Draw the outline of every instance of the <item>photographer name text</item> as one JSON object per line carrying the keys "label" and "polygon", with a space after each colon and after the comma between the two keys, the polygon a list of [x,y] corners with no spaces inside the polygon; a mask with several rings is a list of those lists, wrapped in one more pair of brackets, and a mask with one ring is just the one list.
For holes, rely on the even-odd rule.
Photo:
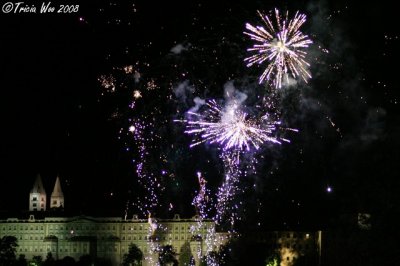
{"label": "photographer name text", "polygon": [[17,14],[30,13],[42,14],[51,13],[60,13],[64,14],[73,13],[77,13],[79,10],[79,5],[67,4],[66,5],[60,4],[52,4],[52,2],[43,2],[40,4],[28,4],[24,2],[7,2],[2,5],[2,12],[5,13]]}

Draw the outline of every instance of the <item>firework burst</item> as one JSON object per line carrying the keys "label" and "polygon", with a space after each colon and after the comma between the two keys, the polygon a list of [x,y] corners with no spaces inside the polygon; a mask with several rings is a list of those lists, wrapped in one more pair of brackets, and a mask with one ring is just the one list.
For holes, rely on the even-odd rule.
{"label": "firework burst", "polygon": [[271,81],[276,88],[281,88],[284,78],[289,83],[289,72],[294,78],[301,77],[306,83],[308,78],[311,78],[311,74],[307,69],[309,66],[305,59],[307,53],[304,49],[308,47],[313,42],[306,36],[299,29],[306,20],[306,16],[297,12],[292,20],[288,20],[288,11],[282,19],[278,9],[275,9],[275,15],[276,21],[275,26],[270,17],[259,12],[258,13],[267,28],[260,26],[254,26],[249,23],[245,24],[248,31],[243,33],[249,36],[252,40],[256,42],[252,47],[247,49],[247,51],[256,53],[244,59],[247,63],[247,67],[268,62],[267,66],[259,78],[259,82],[267,81]]}
{"label": "firework burst", "polygon": [[281,143],[278,139],[272,136],[278,122],[271,122],[259,123],[258,119],[252,118],[245,112],[241,110],[237,104],[233,104],[223,107],[217,104],[215,100],[211,100],[206,103],[207,108],[205,112],[200,114],[191,112],[187,112],[194,120],[175,120],[186,123],[186,127],[185,134],[194,135],[198,138],[189,146],[192,147],[204,143],[214,144],[215,143],[221,145],[224,150],[240,150],[249,151],[253,147],[258,150],[263,142]]}

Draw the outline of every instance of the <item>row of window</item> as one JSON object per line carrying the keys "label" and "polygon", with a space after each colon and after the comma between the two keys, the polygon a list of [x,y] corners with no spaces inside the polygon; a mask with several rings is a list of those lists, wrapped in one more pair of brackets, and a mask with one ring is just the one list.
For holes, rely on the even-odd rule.
{"label": "row of window", "polygon": [[[19,230],[39,230],[39,226],[34,226],[36,227],[30,226],[31,227],[27,226],[19,226]],[[7,227],[9,231],[14,230],[18,230],[16,225],[12,226],[11,225]],[[3,231],[6,231],[7,229],[4,225],[2,228]],[[43,224],[41,227],[40,225],[40,230],[44,230]]]}
{"label": "row of window", "polygon": [[[37,197],[33,197],[32,200],[33,201],[38,201]],[[42,196],[41,201],[44,202],[44,198]]]}
{"label": "row of window", "polygon": [[[70,232],[74,232],[78,230],[97,231],[101,230],[108,231],[112,230],[115,231],[116,227],[115,225],[111,226],[94,226],[72,225],[70,226],[54,225],[49,224],[49,234],[58,234],[53,230],[65,230],[70,230]],[[8,228],[4,225],[1,229],[4,231],[18,231],[25,231],[29,230],[33,231],[33,230],[37,231],[39,230],[43,231],[44,229],[43,225],[30,226],[26,225],[25,226],[9,225]],[[180,232],[189,234],[191,231],[191,227],[187,225],[187,232],[184,226],[180,227],[180,228],[176,226],[175,229],[166,227],[163,231],[165,233]],[[132,232],[138,230],[142,232],[148,230],[148,227],[140,225],[141,226],[136,226],[128,227],[122,226],[122,230],[130,230],[127,232]],[[207,230],[206,226],[203,231]]]}

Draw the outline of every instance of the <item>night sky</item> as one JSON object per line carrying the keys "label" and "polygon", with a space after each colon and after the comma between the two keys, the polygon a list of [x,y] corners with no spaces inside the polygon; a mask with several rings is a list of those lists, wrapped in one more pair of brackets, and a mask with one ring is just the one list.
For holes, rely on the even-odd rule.
{"label": "night sky", "polygon": [[[243,33],[246,22],[260,23],[256,10],[269,11],[276,7],[294,14],[298,10],[309,17],[302,29],[314,42],[308,51],[312,80],[282,90],[279,105],[285,125],[299,129],[299,133],[287,133],[292,143],[279,145],[266,144],[262,152],[258,174],[243,179],[243,215],[248,223],[271,223],[281,225],[322,225],[340,213],[368,212],[382,217],[399,211],[399,181],[398,177],[400,121],[399,104],[398,60],[399,34],[396,25],[396,9],[390,1],[359,4],[349,1],[222,1],[130,1],[123,4],[112,2],[80,4],[78,13],[64,14],[1,14],[0,32],[1,96],[1,159],[0,211],[22,211],[28,209],[28,194],[38,173],[42,176],[46,190],[50,196],[57,174],[61,177],[67,209],[85,213],[124,215],[127,205],[130,214],[139,212],[131,202],[146,194],[138,183],[133,161],[138,159],[135,145],[129,132],[129,118],[154,110],[160,111],[158,129],[162,137],[154,150],[167,148],[165,169],[170,174],[163,179],[166,188],[160,199],[164,205],[156,214],[169,217],[176,212],[186,217],[195,214],[191,201],[198,186],[195,172],[203,171],[212,191],[221,183],[223,171],[215,149],[206,145],[189,149],[191,138],[183,133],[183,126],[173,122],[193,106],[193,98],[223,98],[223,88],[227,81],[233,81],[237,90],[246,91],[250,100],[257,91],[266,89],[256,82],[263,68],[247,68],[243,60],[247,55],[246,48],[253,44]],[[143,97],[135,113],[129,110],[133,80],[121,70],[130,65],[137,67],[143,80],[154,77],[158,86],[154,91]],[[115,93],[103,88],[99,81],[100,75],[113,75],[116,79]],[[180,95],[176,88],[186,80],[192,88]],[[165,166],[154,157],[151,161],[157,171]],[[182,52],[170,51],[174,47],[183,47]],[[259,214],[254,206],[262,206]],[[167,211],[170,202],[174,207]]]}

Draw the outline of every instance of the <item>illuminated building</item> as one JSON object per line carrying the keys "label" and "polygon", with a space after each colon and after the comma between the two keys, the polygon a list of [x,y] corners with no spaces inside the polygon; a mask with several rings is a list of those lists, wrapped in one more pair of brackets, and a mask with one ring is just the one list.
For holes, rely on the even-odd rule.
{"label": "illuminated building", "polygon": [[[24,254],[28,260],[40,255],[44,260],[50,251],[55,259],[60,259],[69,256],[77,260],[84,255],[89,255],[94,258],[101,258],[110,260],[113,265],[119,265],[122,261],[123,255],[127,253],[130,243],[136,244],[143,253],[145,258],[142,265],[148,265],[146,260],[152,256],[153,260],[157,260],[158,254],[149,255],[150,245],[154,246],[172,245],[178,256],[184,248],[185,244],[190,247],[191,254],[199,265],[199,255],[203,256],[206,249],[205,238],[206,230],[216,226],[212,221],[203,221],[202,229],[193,236],[192,227],[196,225],[198,217],[190,219],[181,219],[179,215],[175,215],[173,219],[153,219],[151,224],[148,219],[140,219],[135,214],[132,219],[125,219],[118,217],[92,217],[86,216],[64,217],[45,217],[51,212],[46,212],[46,194],[39,174],[30,193],[29,209],[32,213],[24,219],[16,218],[8,218],[0,221],[0,237],[7,236],[14,236],[18,239],[17,256]],[[50,201],[50,208],[64,207],[64,199],[59,178],[57,177]],[[152,227],[153,222],[157,222],[157,230]],[[223,234],[216,236],[223,238]]]}
{"label": "illuminated building", "polygon": [[[62,217],[51,217],[52,212],[46,211],[46,204],[46,195],[40,175],[38,176],[31,191],[29,207],[32,212],[24,218],[7,218],[0,221],[0,238],[4,236],[14,236],[18,239],[17,258],[21,253],[29,260],[36,256],[41,256],[44,260],[50,251],[55,259],[62,259],[68,255],[78,261],[82,255],[89,255],[93,258],[108,260],[112,265],[120,265],[131,244],[135,244],[144,254],[143,266],[151,265],[148,260],[158,261],[158,252],[153,250],[155,246],[171,245],[177,254],[177,260],[184,253],[194,258],[196,265],[200,265],[200,259],[209,249],[206,244],[207,229],[215,232],[215,223],[211,220],[202,221],[201,229],[193,230],[198,224],[199,217],[195,216],[190,219],[181,219],[179,215],[175,215],[173,219],[157,219],[153,218],[141,219],[135,214],[130,220],[119,217],[98,217],[84,216]],[[281,266],[290,266],[300,257],[307,259],[307,265],[318,265],[321,257],[321,231],[272,231],[270,232],[257,232],[253,235],[248,236],[252,242],[265,246],[269,250],[276,250],[281,258]],[[64,207],[64,198],[59,177],[57,177],[50,200],[50,209]],[[228,232],[216,232],[212,250],[216,251],[232,237]]]}

